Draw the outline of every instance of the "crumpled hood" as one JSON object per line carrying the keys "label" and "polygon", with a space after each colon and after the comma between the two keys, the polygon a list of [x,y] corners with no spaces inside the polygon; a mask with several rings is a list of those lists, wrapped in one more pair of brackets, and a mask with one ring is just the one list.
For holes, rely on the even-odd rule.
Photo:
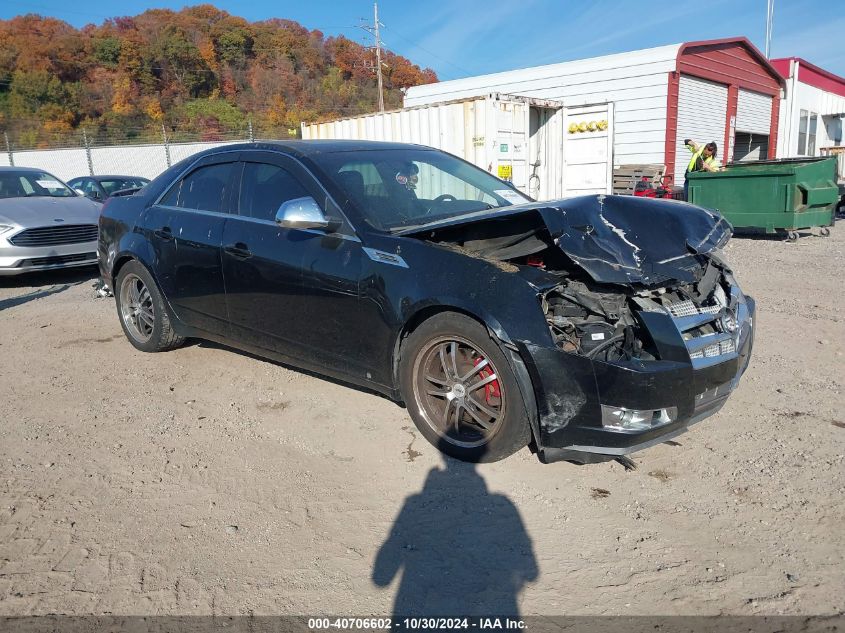
{"label": "crumpled hood", "polygon": [[575,263],[582,268],[597,282],[608,283],[655,285],[671,279],[692,283],[700,266],[693,255],[707,253],[723,246],[730,237],[733,228],[716,212],[680,201],[651,199],[628,196],[593,195],[555,201],[520,205],[482,214],[474,214],[410,230],[402,234],[418,234],[437,228],[454,227],[530,213],[538,214],[556,245]]}
{"label": "crumpled hood", "polygon": [[0,224],[12,224],[27,228],[57,224],[56,220],[61,220],[61,224],[98,224],[101,206],[82,196],[66,198],[50,197],[32,197],[0,198]]}
{"label": "crumpled hood", "polygon": [[586,270],[594,280],[609,283],[659,283],[668,278],[689,282],[694,280],[690,267],[694,254],[705,254],[724,245],[732,234],[732,227],[719,213],[678,201],[641,198],[630,196],[586,196],[555,202],[552,209],[541,209],[540,213],[559,247],[576,263]]}

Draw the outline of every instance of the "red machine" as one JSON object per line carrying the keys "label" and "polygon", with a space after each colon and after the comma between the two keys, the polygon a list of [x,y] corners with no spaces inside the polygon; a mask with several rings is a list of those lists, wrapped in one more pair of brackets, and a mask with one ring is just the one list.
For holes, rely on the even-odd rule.
{"label": "red machine", "polygon": [[633,196],[655,198],[683,199],[683,190],[680,189],[676,190],[663,184],[662,178],[658,183],[656,187],[651,178],[647,176],[643,176],[636,184],[633,192]]}

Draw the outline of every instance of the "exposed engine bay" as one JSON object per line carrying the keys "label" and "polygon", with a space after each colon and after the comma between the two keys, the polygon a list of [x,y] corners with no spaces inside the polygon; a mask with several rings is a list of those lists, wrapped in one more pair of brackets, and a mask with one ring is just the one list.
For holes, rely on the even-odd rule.
{"label": "exposed engine bay", "polygon": [[[700,214],[690,215],[690,227],[677,220],[678,206],[664,209],[673,216],[670,223],[655,217],[654,206],[632,227],[630,212],[614,217],[613,210],[621,206],[620,199],[599,196],[555,203],[555,208],[535,208],[521,213],[443,227],[419,233],[419,237],[470,256],[492,261],[505,272],[522,273],[538,290],[540,304],[556,345],[564,351],[601,361],[659,360],[658,351],[638,316],[641,311],[669,313],[673,318],[697,315],[717,315],[730,305],[731,274],[717,252],[730,236],[730,228],[717,214],[704,216],[713,221],[702,223]],[[696,325],[683,333],[684,338],[707,336],[735,326],[729,319],[717,318]],[[679,230],[687,233],[681,236],[671,235]]]}
{"label": "exposed engine bay", "polygon": [[[729,306],[730,273],[711,260],[705,263],[701,277],[697,282],[669,287],[645,288],[615,291],[598,290],[581,281],[568,280],[542,295],[543,310],[556,344],[563,350],[599,360],[610,361],[659,359],[659,354],[648,332],[638,317],[640,311],[660,312],[664,311],[677,318],[704,314],[717,315]],[[708,320],[684,332],[683,336],[685,340],[707,336],[721,332],[733,332],[736,328],[735,320],[724,318]]]}

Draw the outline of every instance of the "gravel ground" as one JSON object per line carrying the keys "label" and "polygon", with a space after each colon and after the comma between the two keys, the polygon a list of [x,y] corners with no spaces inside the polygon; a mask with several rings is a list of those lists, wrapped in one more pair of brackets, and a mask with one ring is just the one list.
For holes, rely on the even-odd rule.
{"label": "gravel ground", "polygon": [[740,387],[722,411],[675,440],[634,455],[638,468],[629,472],[615,462],[586,466],[539,463],[527,449],[503,462],[476,467],[444,459],[419,436],[404,410],[386,399],[202,341],[169,353],[150,355],[134,351],[121,332],[112,300],[92,297],[93,271],[0,279],[0,395],[3,405],[0,451],[0,614],[389,614],[392,610],[501,612],[514,603],[522,614],[832,614],[845,612],[843,352],[845,312],[841,282],[845,234],[840,226],[829,239],[807,235],[794,245],[770,239],[733,239],[726,251],[741,283],[759,302],[754,360]]}

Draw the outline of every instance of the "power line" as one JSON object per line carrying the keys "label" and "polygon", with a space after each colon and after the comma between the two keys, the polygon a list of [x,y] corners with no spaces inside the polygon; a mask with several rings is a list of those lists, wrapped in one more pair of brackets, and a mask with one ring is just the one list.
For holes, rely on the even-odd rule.
{"label": "power line", "polygon": [[427,53],[436,59],[453,67],[462,72],[464,77],[472,76],[474,73],[438,55],[427,48],[409,38],[396,30],[396,28],[384,26],[385,29],[398,36],[409,43],[413,46]]}
{"label": "power line", "polygon": [[377,0],[374,4],[374,23],[372,27],[368,24],[363,24],[359,27],[374,37],[375,44],[374,48],[376,53],[376,62],[374,70],[377,76],[378,92],[378,106],[380,112],[384,112],[383,81],[382,71],[381,50],[380,26],[385,26],[379,22],[378,15],[378,7]]}

